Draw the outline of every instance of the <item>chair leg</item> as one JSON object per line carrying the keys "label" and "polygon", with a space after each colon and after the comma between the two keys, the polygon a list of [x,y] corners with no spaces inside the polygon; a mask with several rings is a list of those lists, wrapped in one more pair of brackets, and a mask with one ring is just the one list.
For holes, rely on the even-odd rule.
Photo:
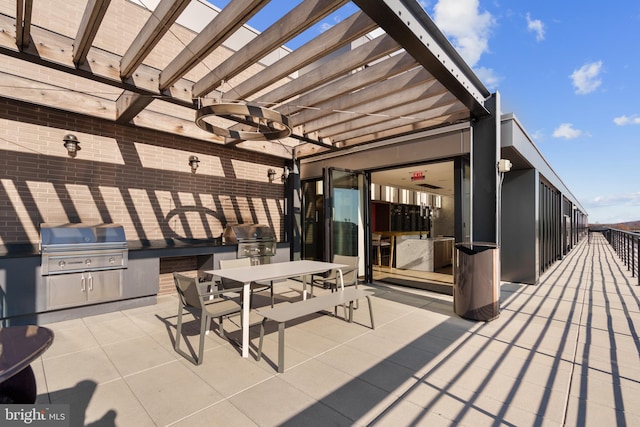
{"label": "chair leg", "polygon": [[198,354],[197,365],[201,364],[203,360],[204,344],[206,328],[208,328],[210,321],[209,316],[205,314],[203,309],[203,311],[201,314],[200,341],[199,339],[199,350]]}
{"label": "chair leg", "polygon": [[182,317],[183,307],[181,303],[179,303],[178,315],[177,322],[177,330],[174,348],[177,352],[179,350],[182,328]]}
{"label": "chair leg", "polygon": [[270,292],[271,302],[271,306],[273,309],[274,305],[274,296],[273,281],[271,281]]}
{"label": "chair leg", "polygon": [[264,337],[265,325],[267,318],[263,318],[262,323],[261,321],[260,332],[259,343],[257,357],[257,361],[260,361],[262,352],[263,339]]}
{"label": "chair leg", "polygon": [[221,316],[218,318],[219,322],[219,334],[223,339],[227,339],[226,338],[223,325],[223,316]]}
{"label": "chair leg", "polygon": [[372,329],[375,329],[374,319],[373,314],[371,301],[370,296],[366,296],[366,297],[368,304],[370,314],[371,326]]}
{"label": "chair leg", "polygon": [[284,352],[285,348],[284,341],[285,322],[279,322],[278,325],[278,372],[283,374],[284,370]]}

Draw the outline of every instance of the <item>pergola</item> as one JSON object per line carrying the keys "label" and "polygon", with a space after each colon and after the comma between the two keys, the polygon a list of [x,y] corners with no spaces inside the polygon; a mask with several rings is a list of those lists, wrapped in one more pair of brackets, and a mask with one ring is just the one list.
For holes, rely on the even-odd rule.
{"label": "pergola", "polygon": [[[331,150],[339,150],[417,131],[436,128],[489,115],[483,103],[491,95],[415,0],[353,0],[357,12],[293,50],[282,46],[349,2],[342,0],[305,0],[282,11],[272,25],[242,45],[230,50],[229,41],[239,36],[248,20],[267,4],[267,0],[233,0],[219,12],[199,0],[159,0],[153,9],[145,2],[134,2],[147,21],[124,16],[123,11],[134,6],[125,0],[69,0],[65,17],[58,17],[50,2],[1,0],[0,5],[0,85],[4,88],[0,96],[192,138],[264,152],[283,158],[302,157]],[[293,133],[287,137],[271,140],[247,140],[212,134],[194,124],[198,108],[228,101],[256,108],[268,108],[286,116]],[[187,15],[192,7],[192,14],[206,9],[212,18],[198,31],[191,31],[176,21]],[[242,124],[222,116],[215,117],[215,126],[240,131],[251,126],[255,117],[248,115]]]}

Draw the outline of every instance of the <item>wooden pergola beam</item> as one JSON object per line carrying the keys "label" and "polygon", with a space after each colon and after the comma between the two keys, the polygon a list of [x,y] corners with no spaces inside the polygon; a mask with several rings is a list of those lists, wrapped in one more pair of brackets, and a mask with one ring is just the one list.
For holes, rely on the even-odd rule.
{"label": "wooden pergola beam", "polygon": [[232,2],[219,13],[187,46],[180,54],[170,62],[160,74],[159,85],[160,90],[164,90],[174,83],[202,61],[208,55],[226,40],[266,4],[269,0],[250,0],[245,2],[238,1]]}
{"label": "wooden pergola beam", "polygon": [[342,96],[351,96],[351,93],[376,82],[396,75],[418,66],[417,62],[409,55],[405,53],[400,53],[370,66],[357,72],[335,80],[331,85],[326,85],[314,90],[308,92],[289,102],[279,105],[276,109],[282,112],[285,111],[291,115],[295,127],[304,121],[295,119],[293,114],[298,112],[303,113],[306,107],[317,107],[322,103],[335,99]]}
{"label": "wooden pergola beam", "polygon": [[434,122],[439,124],[443,124],[446,117],[453,114],[462,113],[466,113],[466,118],[470,117],[468,110],[464,105],[458,101],[443,102],[443,106],[417,111],[412,106],[407,107],[407,112],[412,114],[412,116],[389,118],[382,120],[376,120],[370,116],[365,120],[353,124],[356,129],[342,129],[344,132],[334,135],[334,141],[343,143],[348,145],[358,138],[368,138],[369,141],[373,139],[372,134],[377,139],[383,134],[388,135],[392,134],[391,130],[405,129],[409,131],[421,129],[416,127],[416,123]]}
{"label": "wooden pergola beam", "polygon": [[303,110],[291,117],[290,124],[293,126],[304,125],[305,131],[310,132],[324,127],[316,122],[333,114],[335,110],[347,110],[357,108],[367,111],[366,104],[388,96],[395,96],[396,93],[405,92],[418,86],[427,84],[434,80],[430,73],[422,68],[415,68],[399,75],[391,77],[374,86],[368,86],[360,90],[343,95],[328,102],[316,104],[317,109],[309,109]]}
{"label": "wooden pergola beam", "polygon": [[16,21],[15,25],[16,29],[16,46],[21,50],[29,46],[30,40],[30,34],[33,5],[33,0],[17,0],[16,5]]}
{"label": "wooden pergola beam", "polygon": [[328,61],[324,64],[273,90],[253,100],[264,105],[273,105],[282,102],[295,96],[322,86],[326,83],[354,70],[373,62],[400,49],[396,41],[386,35],[382,35]]}
{"label": "wooden pergola beam", "polygon": [[377,26],[367,15],[359,11],[348,18],[342,21],[320,35],[263,70],[232,88],[225,93],[233,99],[244,99],[323,57],[339,49],[376,28]]}
{"label": "wooden pergola beam", "polygon": [[436,85],[431,89],[426,89],[423,94],[415,91],[415,90],[408,94],[406,92],[393,99],[389,99],[388,103],[383,107],[370,106],[372,113],[364,115],[356,115],[357,118],[349,120],[343,120],[333,123],[329,122],[319,131],[321,135],[331,137],[335,140],[343,139],[340,135],[360,129],[371,129],[372,126],[380,124],[388,125],[388,123],[396,120],[415,121],[423,119],[423,112],[449,106],[455,103],[458,100],[440,85]]}
{"label": "wooden pergola beam", "polygon": [[232,78],[259,60],[323,18],[347,2],[347,0],[305,0],[267,29],[248,43],[240,50],[194,84],[193,89],[193,96],[202,97],[220,86],[221,82]]}
{"label": "wooden pergola beam", "polygon": [[191,1],[189,0],[162,0],[154,10],[138,35],[133,41],[123,56],[120,62],[120,76],[124,79],[130,78],[136,68],[141,65],[144,60],[170,28]]}
{"label": "wooden pergola beam", "polygon": [[109,6],[111,0],[89,0],[85,9],[73,46],[73,63],[77,66],[85,63],[88,53],[91,48],[97,32]]}

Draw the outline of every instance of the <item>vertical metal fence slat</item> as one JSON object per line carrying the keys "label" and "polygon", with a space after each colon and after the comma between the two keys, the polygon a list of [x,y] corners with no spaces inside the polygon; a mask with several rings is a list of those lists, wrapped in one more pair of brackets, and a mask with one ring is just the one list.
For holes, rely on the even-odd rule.
{"label": "vertical metal fence slat", "polygon": [[640,233],[636,232],[629,232],[610,228],[603,231],[603,235],[609,244],[620,258],[623,263],[627,266],[627,270],[632,272],[632,277],[637,277],[638,281],[637,285],[640,286]]}

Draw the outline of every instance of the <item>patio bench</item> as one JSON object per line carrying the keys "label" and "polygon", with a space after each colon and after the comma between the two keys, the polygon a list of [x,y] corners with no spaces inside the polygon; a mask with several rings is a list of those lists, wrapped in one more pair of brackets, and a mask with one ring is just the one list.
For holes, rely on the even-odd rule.
{"label": "patio bench", "polygon": [[261,359],[265,325],[267,320],[272,320],[278,323],[278,373],[284,372],[284,338],[285,322],[289,321],[340,305],[345,306],[349,303],[349,315],[345,320],[352,323],[353,313],[353,302],[363,298],[367,298],[371,323],[371,328],[375,329],[372,309],[370,297],[374,292],[355,288],[346,288],[329,293],[304,300],[288,303],[278,305],[272,308],[266,307],[256,309],[256,312],[263,317],[260,330],[259,349],[258,347],[257,361]]}

